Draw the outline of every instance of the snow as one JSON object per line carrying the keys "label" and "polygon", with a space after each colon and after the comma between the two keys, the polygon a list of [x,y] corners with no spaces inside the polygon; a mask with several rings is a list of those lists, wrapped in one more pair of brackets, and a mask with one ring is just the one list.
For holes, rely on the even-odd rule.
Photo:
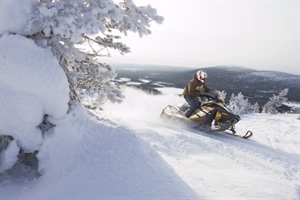
{"label": "snow", "polygon": [[116,79],[118,82],[128,82],[132,79],[128,78],[123,77]]}
{"label": "snow", "polygon": [[0,32],[0,36],[9,33],[14,33],[22,35],[22,34],[29,33],[27,29],[26,28],[27,23],[31,16],[31,13],[33,13],[34,5],[37,4],[37,1],[30,0],[22,1],[22,3],[19,2],[21,1],[11,0],[7,0],[3,1],[1,0],[0,3],[0,11],[1,9],[0,16],[1,21]]}
{"label": "snow", "polygon": [[151,96],[132,89],[126,88],[126,99],[124,103],[119,106],[111,105],[107,105],[104,114],[117,123],[126,125],[134,130],[138,130],[140,136],[152,146],[186,183],[204,199],[299,199],[300,195],[299,175],[299,120],[297,120],[298,115],[288,114],[280,114],[276,115],[264,114],[260,114],[242,115],[242,120],[236,125],[237,132],[244,133],[249,129],[254,133],[254,137],[250,140],[245,140],[215,133],[216,134],[208,134],[177,125],[173,123],[163,122],[159,119],[159,115],[163,107],[169,104],[175,105],[183,102],[182,98],[177,95],[178,91],[174,89],[169,90],[165,89],[165,96]]}
{"label": "snow", "polygon": [[[66,76],[49,49],[39,47],[31,40],[20,35],[24,33],[26,22],[30,16],[35,1],[19,1],[1,1],[0,53],[0,134],[11,134],[15,139],[8,146],[6,150],[0,152],[0,200],[21,199],[187,199],[280,199],[298,200],[300,196],[300,188],[299,135],[300,131],[298,115],[288,114],[259,114],[243,115],[236,128],[238,132],[253,131],[254,135],[251,140],[245,140],[218,133],[208,134],[174,123],[161,120],[160,113],[167,104],[175,105],[185,102],[180,95],[183,90],[172,88],[158,88],[164,95],[151,95],[136,89],[124,86],[123,90],[126,97],[122,104],[105,103],[102,111],[88,112],[79,105],[74,105],[68,113],[69,90]],[[28,152],[38,151],[39,166],[38,171],[41,176],[28,172],[25,178],[17,174],[10,175],[3,172],[15,165],[20,148]],[[46,113],[56,126],[43,133],[38,127]]]}
{"label": "snow", "polygon": [[174,199],[178,196],[181,198],[190,197],[193,192],[188,187],[147,143],[139,138],[137,134],[123,127],[116,127],[110,124],[99,123],[96,119],[91,119],[78,107],[64,119],[61,125],[58,125],[52,133],[48,134],[47,138],[39,154],[41,165],[39,170],[43,173],[42,177],[38,179],[26,184],[22,190],[15,195],[11,187],[15,187],[13,183],[10,185],[2,185],[2,196],[7,198],[16,197],[14,198],[29,199],[35,198],[42,199],[61,199],[65,198],[86,199],[92,198],[99,199],[119,199],[123,198],[136,199],[144,197],[157,198],[163,196],[166,198]]}
{"label": "snow", "polygon": [[12,141],[5,151],[0,153],[0,170],[1,172],[5,170],[10,169],[15,163],[17,159],[18,151],[19,153],[19,148],[17,146],[16,141]]}
{"label": "snow", "polygon": [[132,86],[138,86],[142,84],[141,82],[135,82],[131,81],[131,82],[126,83],[127,85]]}
{"label": "snow", "polygon": [[143,79],[139,79],[141,82],[146,83],[150,83],[151,81],[152,80]]}
{"label": "snow", "polygon": [[[57,60],[53,56],[50,50],[39,47],[31,40],[19,35],[5,35],[0,38],[0,45],[1,55],[0,53],[1,78],[0,82],[1,86],[1,103],[0,105],[1,113],[0,133],[12,135],[17,140],[18,146],[26,152],[31,152],[39,148],[43,140],[41,130],[37,127],[42,121],[44,115],[49,115],[49,120],[54,120],[59,119],[65,115],[68,109],[68,104],[69,98],[68,93],[69,91],[67,79]],[[11,151],[16,153],[18,151]],[[10,157],[16,157],[16,155]]]}
{"label": "snow", "polygon": [[75,107],[72,111],[56,122],[56,127],[45,134],[43,143],[38,156],[40,162],[39,171],[43,176],[30,181],[16,182],[10,179],[0,183],[0,191],[2,199],[49,199],[78,198],[87,199],[91,198],[104,199],[295,199],[299,199],[299,124],[298,115],[286,114],[271,115],[267,114],[259,114],[243,115],[241,120],[236,127],[239,133],[251,129],[255,135],[252,140],[245,140],[224,135],[202,133],[192,129],[163,121],[159,117],[162,108],[169,104],[175,105],[183,102],[183,98],[179,96],[182,90],[173,88],[165,88],[161,89],[164,95],[151,95],[135,89],[124,86],[124,93],[126,97],[122,104],[106,104],[103,111],[88,114],[79,106]]}
{"label": "snow", "polygon": [[[259,114],[243,115],[241,120],[236,127],[238,132],[253,131],[254,135],[252,140],[245,140],[224,135],[203,133],[177,124],[162,121],[159,116],[162,109],[169,104],[174,105],[185,102],[179,95],[183,90],[174,88],[157,88],[162,91],[163,95],[151,95],[139,90],[124,86],[123,90],[126,97],[122,104],[106,103],[102,111],[88,113],[79,106],[75,106],[72,111],[58,119],[54,120],[56,126],[44,134],[38,153],[40,178],[34,176],[32,181],[27,179],[22,180],[6,179],[0,182],[0,189],[1,199],[141,199],[269,199],[299,199],[300,195],[299,174],[299,124],[298,115],[286,114],[271,115],[267,114]],[[8,168],[13,163],[9,151],[14,151],[17,147],[16,143],[10,143],[4,168]],[[40,143],[40,138],[33,137],[31,144]],[[25,103],[29,100],[24,96],[20,100]],[[6,93],[1,95],[1,106],[3,96],[12,94]],[[1,120],[6,119],[7,115],[1,115]],[[35,76],[33,71],[26,76]],[[4,87],[1,83],[1,90],[10,87]],[[29,112],[23,109],[19,112]]]}
{"label": "snow", "polygon": [[21,36],[15,35],[5,35],[0,39],[1,50],[4,53],[1,53],[1,70],[2,76],[0,81],[8,87],[19,92],[26,92],[28,96],[35,96],[43,105],[44,113],[57,117],[63,116],[66,112],[68,106],[66,105],[69,100],[68,93],[69,91],[67,78],[57,60],[53,56],[50,49],[45,49],[38,46],[31,40]]}
{"label": "snow", "polygon": [[[45,49],[38,46],[31,40],[19,35],[4,35],[0,38],[1,60],[1,100],[0,105],[1,114],[0,133],[12,135],[15,139],[5,151],[1,151],[0,158],[0,199],[62,199],[66,198],[129,199],[153,198],[178,199],[197,199],[198,195],[186,184],[149,144],[142,139],[137,132],[133,131],[129,128],[99,119],[98,116],[91,117],[79,106],[75,106],[71,112],[67,113],[69,100],[67,79],[63,71],[49,49]],[[16,178],[4,172],[15,164],[20,148],[26,152],[32,152],[38,149],[39,168],[40,178],[34,174],[23,177],[16,172]],[[57,126],[42,134],[38,126],[46,114],[50,116],[49,120]]]}
{"label": "snow", "polygon": [[300,108],[300,103],[298,102],[285,102],[284,104],[291,107]]}

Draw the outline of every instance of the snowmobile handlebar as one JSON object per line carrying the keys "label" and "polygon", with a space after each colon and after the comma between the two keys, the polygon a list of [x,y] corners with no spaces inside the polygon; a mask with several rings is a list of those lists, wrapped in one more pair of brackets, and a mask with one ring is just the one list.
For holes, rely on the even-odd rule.
{"label": "snowmobile handlebar", "polygon": [[200,92],[200,94],[205,96],[208,97],[215,99],[215,95],[207,92]]}
{"label": "snowmobile handlebar", "polygon": [[224,103],[224,100],[221,95],[220,91],[212,91],[210,92],[200,92],[200,95],[202,95],[208,98],[208,99],[212,99],[216,101],[217,102]]}

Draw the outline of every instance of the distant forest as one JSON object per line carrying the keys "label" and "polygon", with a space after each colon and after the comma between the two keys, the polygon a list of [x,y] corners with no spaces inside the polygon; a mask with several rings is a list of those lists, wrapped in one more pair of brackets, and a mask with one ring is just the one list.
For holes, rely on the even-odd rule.
{"label": "distant forest", "polygon": [[[219,67],[214,67],[202,68],[208,73],[208,77],[206,83],[211,89],[216,90],[224,91],[228,94],[226,100],[228,100],[232,93],[237,94],[240,92],[252,103],[256,102],[260,105],[265,104],[273,94],[276,95],[283,89],[288,88],[289,90],[287,97],[289,101],[300,102],[300,76],[274,71],[259,71],[241,67],[217,66]],[[155,88],[164,87],[170,87],[183,88],[195,73],[198,69],[183,68],[163,66],[149,66],[145,67],[136,65],[134,66],[121,66],[116,68],[117,75],[117,81],[121,84],[130,84],[130,82],[134,82],[141,83],[134,86],[143,90],[151,92],[154,94],[159,94],[159,91]],[[131,80],[129,81],[120,81],[121,78],[126,78]]]}

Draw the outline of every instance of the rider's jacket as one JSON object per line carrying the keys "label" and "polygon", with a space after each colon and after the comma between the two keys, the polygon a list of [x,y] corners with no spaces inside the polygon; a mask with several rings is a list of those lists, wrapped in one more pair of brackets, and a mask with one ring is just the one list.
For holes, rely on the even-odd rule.
{"label": "rider's jacket", "polygon": [[200,93],[201,92],[205,92],[209,93],[211,90],[203,83],[197,79],[196,75],[194,75],[192,79],[188,82],[184,89],[183,94],[184,97],[199,97]]}

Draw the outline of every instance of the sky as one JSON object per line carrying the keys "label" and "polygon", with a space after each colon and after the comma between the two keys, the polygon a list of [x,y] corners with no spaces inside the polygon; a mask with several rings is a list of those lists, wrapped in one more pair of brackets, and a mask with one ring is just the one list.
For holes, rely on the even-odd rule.
{"label": "sky", "polygon": [[141,38],[137,35],[131,34],[121,40],[131,48],[131,53],[122,56],[117,52],[111,51],[111,58],[107,58],[107,62],[153,64],[157,64],[181,66],[197,68],[224,65],[233,65],[246,67],[261,70],[273,70],[296,74],[300,74],[299,59],[299,0],[290,0],[275,1],[263,0],[259,1],[255,0],[213,0],[209,1],[205,0],[134,0],[137,5],[150,5],[157,9],[157,13],[165,18],[165,22],[160,25],[153,23],[151,28],[152,34]]}

